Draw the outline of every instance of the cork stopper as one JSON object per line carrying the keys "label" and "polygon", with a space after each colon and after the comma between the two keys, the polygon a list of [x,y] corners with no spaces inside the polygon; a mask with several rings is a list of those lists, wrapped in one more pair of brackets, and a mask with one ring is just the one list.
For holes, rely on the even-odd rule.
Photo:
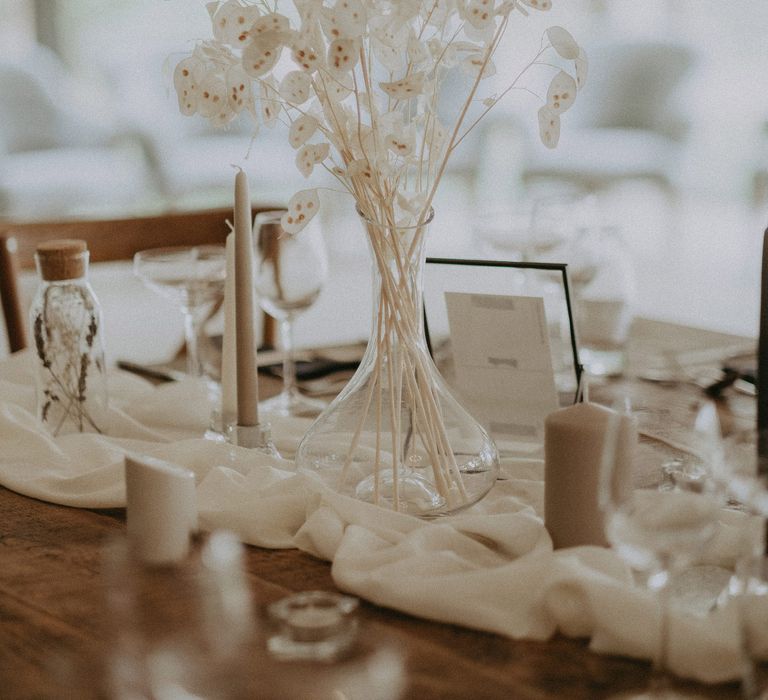
{"label": "cork stopper", "polygon": [[74,239],[60,239],[45,242],[38,245],[36,249],[36,260],[40,276],[46,281],[56,281],[79,278],[85,276],[87,268],[88,254],[86,241]]}

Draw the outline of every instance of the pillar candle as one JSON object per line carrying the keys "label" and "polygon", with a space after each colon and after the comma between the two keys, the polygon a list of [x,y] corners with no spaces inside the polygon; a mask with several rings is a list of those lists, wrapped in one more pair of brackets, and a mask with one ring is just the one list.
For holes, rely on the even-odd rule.
{"label": "pillar candle", "polygon": [[255,308],[254,299],[252,229],[250,198],[246,173],[242,170],[238,170],[235,180],[234,233],[235,239],[236,356],[237,414],[237,425],[249,427],[258,425],[258,384],[254,327]]}
{"label": "pillar candle", "polygon": [[125,455],[125,476],[128,538],[137,555],[142,561],[152,564],[171,564],[181,560],[188,554],[190,534],[197,529],[197,512],[194,473],[179,466],[150,457]]}
{"label": "pillar candle", "polygon": [[226,240],[226,275],[224,297],[224,326],[222,346],[222,421],[224,429],[237,421],[236,331],[235,280],[235,244],[234,233],[230,233]]}
{"label": "pillar candle", "polygon": [[[612,449],[611,458],[621,461],[616,473],[623,483],[612,482],[612,488],[622,488],[631,483],[632,462],[637,436],[636,420],[629,414],[620,414],[606,407],[587,402],[577,404],[553,412],[545,419],[545,524],[556,548],[584,545],[607,545],[604,529],[604,516],[600,507],[600,473],[605,449]],[[607,445],[608,439],[615,444]]]}

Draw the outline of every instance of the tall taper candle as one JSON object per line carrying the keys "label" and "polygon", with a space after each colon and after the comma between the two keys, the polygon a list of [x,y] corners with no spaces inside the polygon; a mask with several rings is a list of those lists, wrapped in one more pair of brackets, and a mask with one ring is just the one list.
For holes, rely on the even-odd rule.
{"label": "tall taper candle", "polygon": [[222,421],[224,429],[237,421],[236,329],[235,242],[234,233],[230,233],[226,240],[226,276],[224,296],[224,326],[222,348]]}
{"label": "tall taper candle", "polygon": [[237,386],[237,425],[249,427],[258,425],[258,385],[254,328],[254,298],[252,225],[251,208],[247,177],[243,170],[238,170],[235,180],[235,202],[234,211],[235,233],[235,267]]}

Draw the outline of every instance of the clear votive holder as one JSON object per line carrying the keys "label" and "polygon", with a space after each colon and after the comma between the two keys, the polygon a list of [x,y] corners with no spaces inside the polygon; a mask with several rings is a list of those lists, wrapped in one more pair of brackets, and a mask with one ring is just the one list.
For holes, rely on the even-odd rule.
{"label": "clear votive holder", "polygon": [[305,660],[329,662],[337,660],[349,651],[356,639],[358,624],[357,615],[358,599],[330,592],[308,591],[287,597],[269,606],[268,613],[277,626],[277,632],[268,639],[267,646],[269,652],[275,657],[282,660]]}

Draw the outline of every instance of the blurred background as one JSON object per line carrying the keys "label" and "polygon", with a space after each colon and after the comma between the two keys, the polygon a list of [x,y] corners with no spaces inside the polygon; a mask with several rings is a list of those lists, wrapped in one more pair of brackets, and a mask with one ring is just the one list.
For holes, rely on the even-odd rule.
{"label": "blurred background", "polygon": [[[511,53],[498,56],[495,91],[537,50],[544,29],[554,23],[567,27],[587,52],[591,66],[587,83],[572,109],[563,116],[560,147],[550,152],[539,143],[536,113],[552,70],[540,66],[530,75],[530,91],[515,91],[475,130],[453,162],[437,202],[429,252],[434,255],[506,259],[545,257],[547,245],[529,246],[555,208],[560,221],[589,234],[567,250],[576,272],[594,263],[595,249],[619,251],[607,264],[620,279],[598,284],[597,296],[623,295],[633,314],[747,335],[757,334],[761,237],[768,220],[768,103],[761,88],[768,68],[764,29],[768,26],[768,3],[705,0],[559,0],[550,13],[535,13],[509,28],[524,34],[506,43]],[[245,164],[256,203],[284,203],[302,183],[282,129],[265,130],[253,141],[247,121],[216,132],[201,119],[180,116],[170,77],[175,63],[211,30],[202,0],[0,0],[0,221],[96,216],[101,217],[227,205],[232,202],[232,163]],[[323,194],[323,213],[318,225],[330,251],[331,273],[325,294],[296,327],[300,345],[351,340],[367,336],[370,305],[364,242],[350,202],[330,192]],[[341,298],[346,302],[344,324],[328,323]],[[117,303],[139,292],[104,290]]]}

